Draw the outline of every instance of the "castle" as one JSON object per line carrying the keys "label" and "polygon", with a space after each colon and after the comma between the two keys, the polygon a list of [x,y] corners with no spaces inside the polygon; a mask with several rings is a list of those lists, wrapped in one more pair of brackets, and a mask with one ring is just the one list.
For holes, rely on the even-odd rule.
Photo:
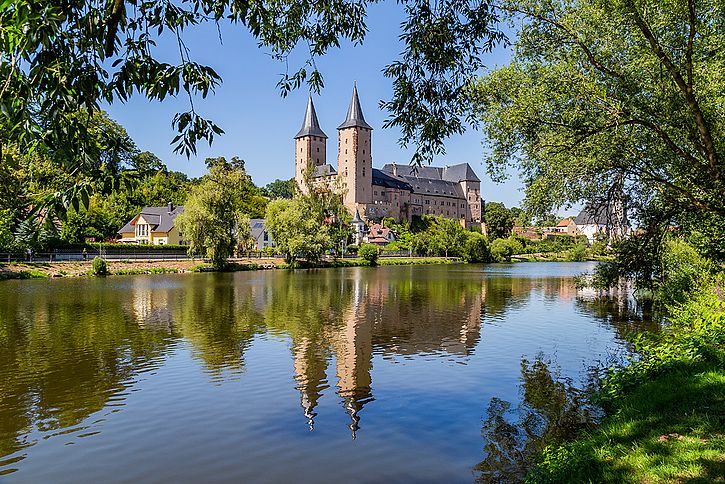
{"label": "castle", "polygon": [[327,135],[321,130],[311,96],[309,99],[302,127],[295,137],[295,180],[302,191],[306,190],[305,178],[308,167],[313,170],[313,186],[339,187],[343,193],[344,206],[353,214],[359,212],[367,221],[391,217],[398,221],[411,221],[414,216],[435,215],[457,219],[468,228],[482,223],[481,210],[480,180],[468,163],[442,167],[429,166],[416,168],[408,165],[386,164],[382,169],[372,168],[372,127],[365,121],[361,107],[356,86],[355,85],[345,121],[338,128],[338,144],[337,169],[327,163],[326,152]]}

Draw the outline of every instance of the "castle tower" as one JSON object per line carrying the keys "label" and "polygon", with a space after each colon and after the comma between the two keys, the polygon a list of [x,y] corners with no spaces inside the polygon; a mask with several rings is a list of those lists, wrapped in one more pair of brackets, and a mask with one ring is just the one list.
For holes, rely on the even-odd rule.
{"label": "castle tower", "polygon": [[338,144],[338,176],[341,180],[346,191],[344,198],[344,204],[351,213],[355,213],[356,208],[361,208],[363,213],[367,204],[372,202],[372,171],[371,138],[372,127],[365,121],[358,96],[357,89],[355,84],[346,119],[338,128],[339,139]]}
{"label": "castle tower", "polygon": [[314,166],[326,165],[326,147],[327,135],[321,130],[312,99],[310,95],[308,102],[302,126],[300,130],[295,137],[295,179],[299,188],[302,190],[306,189],[304,181],[305,172],[309,162]]}

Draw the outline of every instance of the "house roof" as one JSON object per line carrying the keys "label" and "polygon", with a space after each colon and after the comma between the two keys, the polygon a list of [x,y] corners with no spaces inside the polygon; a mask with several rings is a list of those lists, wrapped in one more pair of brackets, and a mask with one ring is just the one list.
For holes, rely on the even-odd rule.
{"label": "house roof", "polygon": [[567,218],[562,220],[558,223],[557,227],[566,227],[571,223],[571,219]]}
{"label": "house roof", "polygon": [[295,139],[307,136],[318,136],[326,139],[327,135],[321,130],[314,106],[311,95],[308,102],[302,126],[299,132],[295,135]]}
{"label": "house roof", "polygon": [[149,223],[151,232],[169,232],[174,226],[175,218],[184,211],[184,206],[178,206],[169,211],[169,206],[162,207],[146,207],[119,230],[119,233],[135,232],[135,223],[140,215]]}
{"label": "house roof", "polygon": [[613,204],[603,204],[595,207],[590,205],[584,208],[575,219],[574,222],[578,225],[587,225],[591,224],[602,225],[614,225],[622,223],[624,225],[628,225],[625,213],[618,214],[616,209]]}
{"label": "house roof", "polygon": [[361,107],[355,82],[352,96],[345,121],[337,128],[340,129],[355,127],[360,127],[372,130],[372,127],[365,121]]}

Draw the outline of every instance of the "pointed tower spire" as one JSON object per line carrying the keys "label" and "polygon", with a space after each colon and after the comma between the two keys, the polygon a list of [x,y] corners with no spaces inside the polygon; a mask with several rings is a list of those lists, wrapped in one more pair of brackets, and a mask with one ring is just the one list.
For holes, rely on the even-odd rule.
{"label": "pointed tower spire", "polygon": [[314,106],[311,95],[308,102],[302,127],[295,137],[295,139],[307,136],[318,136],[326,139],[327,135],[321,130]]}
{"label": "pointed tower spire", "polygon": [[360,104],[356,85],[356,81],[354,85],[352,97],[348,110],[346,120],[337,129],[341,129],[353,127],[360,127],[372,130],[372,127],[365,121]]}

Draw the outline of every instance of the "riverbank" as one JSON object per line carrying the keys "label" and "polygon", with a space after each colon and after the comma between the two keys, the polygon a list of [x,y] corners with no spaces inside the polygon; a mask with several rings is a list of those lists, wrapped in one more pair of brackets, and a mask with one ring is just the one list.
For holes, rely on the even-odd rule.
{"label": "riverbank", "polygon": [[581,435],[574,441],[548,447],[543,454],[540,464],[529,473],[527,481],[535,482],[725,482],[725,291],[722,285],[711,285],[692,296],[691,300],[674,312],[666,329],[661,334],[643,334],[636,337],[641,358],[620,369],[612,369],[604,379],[596,399],[606,410],[607,416],[595,430]]}
{"label": "riverbank", "polygon": [[[80,277],[90,275],[92,261],[82,262],[36,262],[30,263],[24,262],[4,264],[0,264],[0,280],[69,277]],[[200,260],[183,259],[179,260],[144,260],[122,261],[106,261],[110,275],[155,274],[173,273],[210,272],[215,270],[212,266]],[[261,259],[239,259],[231,261],[225,270],[230,271],[266,270],[273,269],[290,269],[289,265],[280,258],[269,258]],[[440,257],[414,257],[394,258],[380,258],[377,264],[381,266],[396,265],[445,264],[460,263],[460,259]],[[369,262],[361,258],[353,259],[326,260],[314,265],[305,265],[300,268],[350,267],[369,266]]]}

